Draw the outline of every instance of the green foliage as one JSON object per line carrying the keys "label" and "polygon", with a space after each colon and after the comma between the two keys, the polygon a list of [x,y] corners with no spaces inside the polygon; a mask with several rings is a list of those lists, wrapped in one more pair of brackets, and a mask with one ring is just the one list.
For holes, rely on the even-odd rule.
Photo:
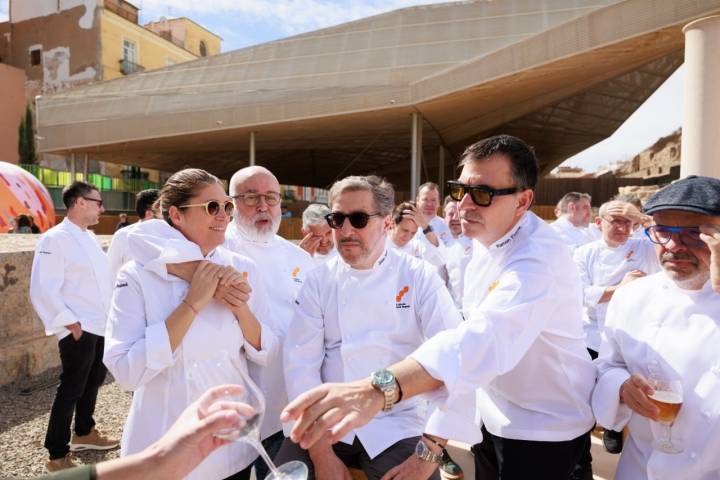
{"label": "green foliage", "polygon": [[35,149],[35,141],[33,123],[33,115],[29,103],[26,107],[25,115],[21,120],[19,127],[19,131],[18,150],[21,164],[35,164],[37,160]]}

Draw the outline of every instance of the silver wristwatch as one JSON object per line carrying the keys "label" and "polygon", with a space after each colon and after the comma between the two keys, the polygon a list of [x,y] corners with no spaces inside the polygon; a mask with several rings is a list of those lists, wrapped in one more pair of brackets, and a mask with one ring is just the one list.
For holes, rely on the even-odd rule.
{"label": "silver wristwatch", "polygon": [[426,444],[420,439],[417,444],[415,450],[415,456],[422,461],[440,464],[442,463],[443,455],[442,450],[440,453],[436,453],[432,452]]}
{"label": "silver wristwatch", "polygon": [[371,382],[372,386],[383,394],[385,402],[384,401],[383,411],[387,412],[391,410],[397,400],[398,386],[397,382],[393,374],[386,369],[375,370],[371,375]]}

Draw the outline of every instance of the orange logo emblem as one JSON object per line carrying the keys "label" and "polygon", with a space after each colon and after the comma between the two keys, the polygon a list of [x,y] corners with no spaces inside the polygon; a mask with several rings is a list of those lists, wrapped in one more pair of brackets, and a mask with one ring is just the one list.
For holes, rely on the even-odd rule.
{"label": "orange logo emblem", "polygon": [[295,267],[291,274],[292,278],[296,278],[297,276],[300,272],[300,267]]}
{"label": "orange logo emblem", "polygon": [[397,303],[401,302],[404,295],[408,293],[409,291],[409,287],[406,285],[399,291],[395,298]]}
{"label": "orange logo emblem", "polygon": [[492,282],[488,289],[488,293],[492,292],[498,285],[499,284],[499,280],[494,280],[496,281]]}

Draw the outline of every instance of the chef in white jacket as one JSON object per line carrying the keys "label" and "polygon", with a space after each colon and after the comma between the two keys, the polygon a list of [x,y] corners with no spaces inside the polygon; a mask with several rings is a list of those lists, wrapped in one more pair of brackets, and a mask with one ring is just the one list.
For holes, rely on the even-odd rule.
{"label": "chef in white jacket", "polygon": [[466,269],[472,257],[473,248],[471,239],[462,233],[458,207],[458,202],[448,196],[445,200],[443,209],[445,221],[449,229],[453,239],[445,245],[446,259],[444,274],[447,286],[458,308],[462,309],[462,303],[464,288],[464,278]]}
{"label": "chef in white jacket", "polygon": [[550,224],[552,228],[562,239],[571,251],[583,245],[599,238],[599,232],[593,227],[589,227],[592,212],[591,205],[591,198],[589,194],[576,192],[568,192],[563,196],[558,205],[561,213],[558,219]]}
{"label": "chef in white jacket", "polygon": [[[239,169],[230,180],[229,190],[235,204],[234,216],[226,233],[225,247],[233,252],[252,258],[259,267],[259,279],[272,301],[270,307],[272,311],[268,323],[278,337],[280,348],[268,358],[267,366],[260,368],[250,364],[250,373],[266,396],[266,412],[261,429],[262,443],[272,458],[278,450],[289,429],[285,433],[279,417],[282,410],[287,404],[287,395],[285,385],[282,352],[282,342],[294,313],[296,296],[306,276],[316,265],[311,256],[296,245],[278,235],[281,219],[281,194],[278,179],[267,169],[259,165]],[[261,458],[255,462],[257,478],[263,478],[268,471]]]}
{"label": "chef in white jacket", "polygon": [[430,230],[425,233],[421,233],[426,239],[420,239],[416,233],[427,229],[428,222],[425,216],[413,202],[403,202],[394,209],[392,217],[392,227],[388,233],[387,247],[425,261],[437,268],[442,267],[446,262],[446,252],[444,244],[438,239],[434,231]]}
{"label": "chef in white jacket", "polygon": [[[324,382],[342,382],[364,378],[409,354],[425,340],[445,329],[458,325],[461,319],[439,277],[430,265],[386,247],[384,235],[390,227],[394,193],[392,186],[378,177],[348,177],[335,183],[329,193],[333,212],[330,219],[339,253],[338,258],[310,273],[298,296],[296,313],[285,341],[286,382],[291,399]],[[426,429],[428,406],[422,398],[416,398],[344,436],[338,444],[323,443],[306,452],[287,440],[278,455],[278,462],[301,460],[314,468],[317,478],[346,478],[346,465],[358,464],[370,479],[378,479],[394,468],[405,469],[407,477],[416,479],[439,478],[437,471],[441,449],[433,437],[420,439],[421,434],[460,433],[464,426],[473,423],[473,415],[455,425],[439,419],[435,426],[445,431],[440,433],[431,426]],[[429,455],[423,459],[414,455],[416,447],[425,448]]]}
{"label": "chef in white jacket", "polygon": [[[609,305],[605,326],[605,336],[598,359],[599,377],[592,403],[599,424],[617,430],[629,426],[629,435],[620,458],[616,475],[617,480],[660,480],[665,479],[708,480],[720,478],[720,350],[720,297],[712,288],[709,269],[711,253],[704,241],[716,240],[720,233],[720,180],[708,177],[690,176],[660,190],[646,202],[646,213],[651,214],[655,225],[649,227],[648,233],[653,242],[663,271],[634,281],[616,292]],[[667,440],[662,426],[657,422],[659,410],[649,399],[655,395],[653,379],[680,382],[682,403]],[[659,439],[675,448],[653,446]],[[700,236],[700,229],[715,236]]]}
{"label": "chef in white jacket", "polygon": [[300,247],[311,255],[316,265],[323,265],[337,256],[337,250],[335,247],[331,230],[325,218],[330,212],[326,204],[312,203],[303,211],[302,218],[302,227],[301,231],[303,238],[299,244]]}
{"label": "chef in white jacket", "polygon": [[[530,478],[567,479],[589,446],[589,432],[595,423],[589,403],[596,372],[585,347],[582,326],[582,293],[579,278],[569,253],[546,223],[530,212],[538,171],[535,155],[523,141],[507,135],[498,135],[473,144],[464,151],[461,179],[450,186],[451,196],[459,200],[463,231],[475,241],[476,251],[466,273],[464,309],[467,317],[458,327],[438,333],[405,359],[388,368],[404,396],[392,398],[400,408],[407,399],[424,392],[445,388],[450,400],[479,388],[486,398],[477,402],[477,413],[485,425],[504,479],[526,479]],[[368,379],[346,384],[323,385],[304,394],[289,405],[282,418],[297,419],[291,438],[307,449],[330,429],[332,441],[365,423],[382,409],[385,401]]]}
{"label": "chef in white jacket", "polygon": [[[263,365],[278,346],[273,332],[259,321],[269,317],[267,296],[257,280],[257,269],[252,261],[223,249],[224,234],[234,206],[217,178],[200,169],[185,169],[173,175],[160,192],[160,209],[164,220],[150,220],[135,228],[129,236],[131,250],[145,251],[145,238],[165,237],[167,242],[156,257],[147,261],[133,260],[123,267],[117,277],[107,329],[104,361],[120,386],[135,392],[121,443],[123,455],[139,452],[161,437],[185,408],[207,389],[211,374],[200,375],[197,366],[214,364],[233,365],[216,373],[224,375],[223,383],[244,383],[239,371],[246,372],[248,361]],[[258,454],[243,443],[232,443],[214,452],[188,477],[200,479],[249,478],[251,463]],[[199,261],[189,283],[172,274],[168,265]]]}
{"label": "chef in white jacket", "polygon": [[[104,437],[95,429],[94,412],[98,390],[106,376],[106,369],[102,362],[103,346],[107,313],[109,309],[113,281],[106,256],[93,232],[87,228],[97,224],[103,210],[100,192],[93,185],[83,182],[75,182],[63,189],[63,202],[68,210],[66,218],[41,236],[37,243],[31,271],[29,295],[33,305],[44,325],[46,334],[57,336],[62,373],[51,411],[44,445],[50,454],[46,467],[51,472],[72,467],[74,463],[69,451],[88,449],[106,450],[117,446],[117,441]],[[71,440],[71,426],[75,412],[75,432]]]}
{"label": "chef in white jacket", "polygon": [[113,235],[107,254],[114,280],[122,266],[132,259],[130,249],[128,243],[128,236],[134,227],[144,221],[155,218],[155,214],[153,210],[153,205],[158,196],[158,189],[146,189],[137,193],[136,198],[136,210],[139,220],[138,222],[127,227],[117,230]]}
{"label": "chef in white jacket", "polygon": [[[429,243],[436,246],[442,244],[446,245],[452,242],[452,235],[444,218],[437,215],[437,211],[440,204],[440,190],[438,185],[433,182],[426,182],[418,187],[418,194],[415,203],[419,212],[423,215],[427,223],[419,228],[416,237],[421,241]],[[426,234],[433,231],[438,242],[436,243],[435,238]]]}

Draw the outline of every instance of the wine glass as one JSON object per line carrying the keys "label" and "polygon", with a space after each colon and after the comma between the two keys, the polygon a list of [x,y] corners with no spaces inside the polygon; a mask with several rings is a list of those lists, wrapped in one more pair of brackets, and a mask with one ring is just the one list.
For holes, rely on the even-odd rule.
{"label": "wine glass", "polygon": [[[261,456],[271,471],[264,480],[306,480],[308,476],[308,469],[304,463],[297,461],[292,461],[277,467],[267,453],[260,440],[260,429],[265,409],[265,400],[260,390],[249,377],[245,369],[238,367],[226,351],[220,351],[216,355],[204,360],[193,360],[188,369],[187,376],[191,389],[195,389],[195,396],[198,397],[210,388],[218,385],[233,384],[241,385],[243,389],[241,393],[237,394],[229,392],[215,400],[215,403],[227,401],[246,403],[254,408],[256,414],[245,420],[245,425],[240,428],[229,428],[218,432],[214,436],[226,440],[247,443],[253,447]],[[209,412],[214,409],[210,405]]]}
{"label": "wine glass", "polygon": [[652,444],[653,448],[668,453],[675,454],[683,452],[681,447],[673,443],[672,438],[672,427],[683,402],[683,393],[681,381],[669,379],[658,373],[651,373],[648,380],[655,392],[649,396],[650,401],[660,410],[658,422],[661,426],[661,433],[660,437],[655,439]]}

